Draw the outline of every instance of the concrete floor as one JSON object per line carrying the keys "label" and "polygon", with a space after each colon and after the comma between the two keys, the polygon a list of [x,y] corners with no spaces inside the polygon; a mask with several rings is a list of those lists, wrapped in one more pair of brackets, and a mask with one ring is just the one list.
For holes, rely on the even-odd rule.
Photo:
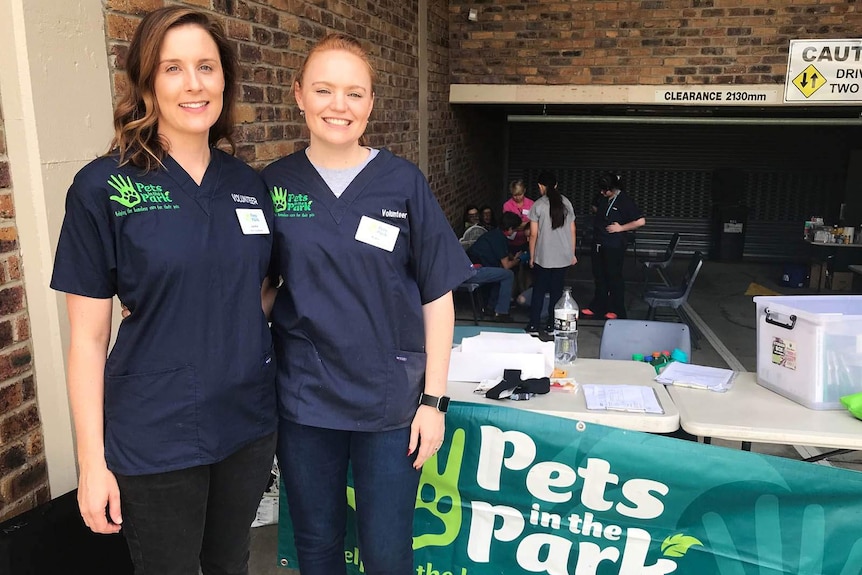
{"label": "concrete floor", "polygon": [[[692,351],[692,361],[696,364],[750,371],[756,371],[757,340],[754,295],[798,295],[813,294],[813,290],[788,288],[780,285],[783,265],[775,263],[751,262],[718,262],[706,260],[690,296],[688,310],[692,321],[702,334],[699,348]],[[251,575],[298,575],[299,571],[277,567],[277,525],[253,529]],[[631,257],[626,263],[625,272],[627,280],[627,308],[630,319],[646,318],[647,307],[641,299],[643,275]],[[593,283],[588,257],[573,267],[567,279],[576,300],[582,307],[592,298]],[[580,322],[578,343],[580,357],[597,357],[603,322],[593,320]],[[754,443],[752,451],[796,459],[815,454],[792,446]],[[833,458],[823,463],[862,471],[862,455],[858,452]],[[688,258],[679,257],[663,275],[665,281],[675,283],[682,275],[688,263]],[[469,301],[457,294],[458,324],[472,324]],[[523,327],[527,322],[526,310],[513,308],[514,326]],[[713,444],[739,449],[739,442],[728,442],[716,439]],[[676,322],[676,316],[669,311],[656,319]],[[651,278],[652,283],[661,280],[655,273]]]}

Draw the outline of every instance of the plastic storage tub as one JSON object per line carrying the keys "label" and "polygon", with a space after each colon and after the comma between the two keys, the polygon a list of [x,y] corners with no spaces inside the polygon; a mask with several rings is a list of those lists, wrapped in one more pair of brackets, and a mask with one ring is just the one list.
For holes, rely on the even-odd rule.
{"label": "plastic storage tub", "polygon": [[838,400],[841,396],[862,391],[862,296],[755,296],[757,327],[757,383],[809,408],[818,410],[844,409]]}

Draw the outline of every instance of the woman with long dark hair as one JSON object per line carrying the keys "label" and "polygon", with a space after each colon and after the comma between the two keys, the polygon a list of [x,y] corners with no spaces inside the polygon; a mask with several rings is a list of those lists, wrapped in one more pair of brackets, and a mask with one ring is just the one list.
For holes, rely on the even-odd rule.
{"label": "woman with long dark hair", "polygon": [[[131,42],[126,61],[129,82],[114,112],[115,136],[108,153],[79,170],[70,188],[50,286],[66,294],[70,326],[67,381],[75,429],[79,475],[77,500],[85,524],[96,533],[124,532],[136,573],[178,575],[247,574],[251,523],[270,476],[276,441],[277,414],[272,340],[260,298],[272,252],[272,203],[262,180],[250,166],[215,146],[223,142],[231,148],[239,70],[235,55],[220,23],[205,12],[174,5],[144,16]],[[109,353],[114,295],[130,310]]]}
{"label": "woman with long dark hair", "polygon": [[[539,326],[545,294],[550,293],[548,315],[550,322],[553,317],[553,307],[562,295],[566,271],[578,262],[575,254],[576,244],[576,234],[575,215],[571,202],[561,194],[558,188],[556,175],[549,171],[544,171],[539,174],[537,182],[541,197],[535,201],[529,212],[530,226],[529,242],[530,262],[534,277],[529,322],[525,330],[532,335],[538,335]],[[553,326],[546,325],[544,331],[553,332]]]}

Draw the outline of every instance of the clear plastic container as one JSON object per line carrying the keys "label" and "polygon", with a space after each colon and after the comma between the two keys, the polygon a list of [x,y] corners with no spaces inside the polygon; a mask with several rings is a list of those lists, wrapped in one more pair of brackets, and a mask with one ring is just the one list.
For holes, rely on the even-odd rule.
{"label": "clear plastic container", "polygon": [[839,400],[841,396],[862,391],[862,296],[755,296],[757,327],[757,383],[813,410],[844,409]]}

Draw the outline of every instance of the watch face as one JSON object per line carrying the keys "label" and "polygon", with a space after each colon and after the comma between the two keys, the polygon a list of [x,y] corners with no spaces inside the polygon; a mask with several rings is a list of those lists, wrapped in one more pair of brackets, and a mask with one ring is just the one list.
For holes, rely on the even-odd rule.
{"label": "watch face", "polygon": [[443,396],[439,398],[439,402],[437,407],[439,411],[443,412],[445,413],[448,409],[450,398],[447,396]]}

